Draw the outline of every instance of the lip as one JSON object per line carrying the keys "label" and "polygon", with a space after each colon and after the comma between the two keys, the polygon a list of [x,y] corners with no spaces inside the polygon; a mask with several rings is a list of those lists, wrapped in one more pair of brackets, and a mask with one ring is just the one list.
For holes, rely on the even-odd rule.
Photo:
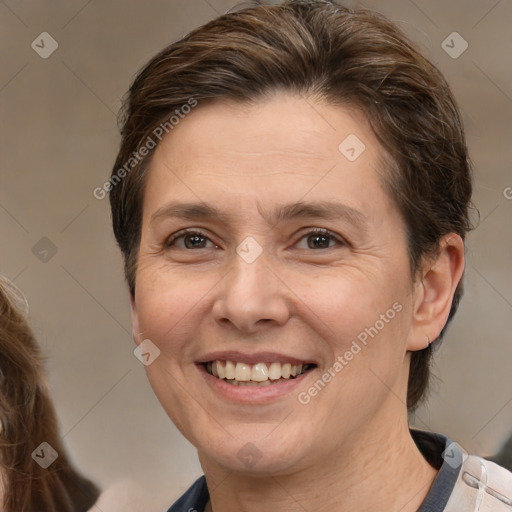
{"label": "lip", "polygon": [[310,359],[299,359],[295,357],[279,353],[269,352],[248,353],[237,351],[220,351],[207,354],[196,361],[196,364],[203,364],[217,360],[226,360],[248,364],[264,363],[269,364],[273,362],[277,362],[282,364],[289,363],[296,365],[302,364],[303,365],[310,364],[319,366],[317,362]]}
{"label": "lip", "polygon": [[[267,386],[238,386],[227,383],[224,379],[220,379],[211,375],[207,372],[204,364],[198,363],[196,366],[208,385],[216,395],[232,403],[258,405],[267,404],[292,395],[295,399],[299,391],[298,387],[304,387],[304,381],[318,369],[314,368],[292,379],[285,380],[271,384]],[[260,360],[257,362],[265,362]]]}

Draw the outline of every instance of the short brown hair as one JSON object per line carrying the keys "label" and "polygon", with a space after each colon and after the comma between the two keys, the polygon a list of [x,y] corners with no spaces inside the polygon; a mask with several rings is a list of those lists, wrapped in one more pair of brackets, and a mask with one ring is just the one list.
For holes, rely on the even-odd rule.
{"label": "short brown hair", "polygon": [[[112,172],[110,195],[114,233],[124,257],[126,278],[133,295],[140,237],[145,176],[152,153],[136,161],[120,181],[119,172],[151,137],[155,129],[192,98],[200,103],[222,98],[243,102],[255,102],[279,90],[305,95],[333,104],[355,106],[365,114],[386,155],[383,185],[395,202],[406,224],[412,276],[416,274],[424,257],[434,254],[443,235],[454,231],[464,239],[471,227],[469,212],[472,189],[472,179],[461,116],[448,85],[439,70],[423,56],[391,21],[378,13],[365,9],[352,10],[328,1],[289,0],[280,5],[259,5],[223,15],[190,33],[155,56],[137,76],[124,103],[121,147]],[[418,406],[428,387],[432,349],[412,353],[408,390],[408,407],[411,411]],[[456,312],[462,292],[462,283],[458,284],[447,324]]]}

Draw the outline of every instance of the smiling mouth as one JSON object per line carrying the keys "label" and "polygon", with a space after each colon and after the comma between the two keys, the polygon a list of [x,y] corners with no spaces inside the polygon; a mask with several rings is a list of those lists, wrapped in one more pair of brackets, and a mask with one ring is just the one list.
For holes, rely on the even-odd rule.
{"label": "smiling mouth", "polygon": [[269,364],[261,362],[256,364],[250,364],[239,362],[235,362],[228,360],[217,360],[204,363],[204,367],[209,374],[232,385],[241,386],[269,386],[277,383],[294,379],[315,368],[316,364],[297,364],[273,362]]}

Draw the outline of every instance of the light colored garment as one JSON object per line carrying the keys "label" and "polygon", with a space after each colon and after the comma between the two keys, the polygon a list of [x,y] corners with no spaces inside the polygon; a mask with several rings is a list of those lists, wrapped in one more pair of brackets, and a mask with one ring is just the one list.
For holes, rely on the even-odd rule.
{"label": "light colored garment", "polygon": [[512,473],[494,463],[477,456],[468,455],[465,459],[460,470],[457,481],[444,512],[512,512]]}

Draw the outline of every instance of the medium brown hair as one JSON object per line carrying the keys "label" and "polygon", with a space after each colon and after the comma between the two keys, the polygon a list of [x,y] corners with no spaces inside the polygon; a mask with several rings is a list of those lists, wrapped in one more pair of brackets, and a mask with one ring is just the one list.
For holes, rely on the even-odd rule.
{"label": "medium brown hair", "polygon": [[[32,332],[19,308],[11,287],[4,279],[0,278],[0,470],[5,495],[0,497],[0,507],[3,512],[84,512],[94,505],[100,492],[94,484],[76,472],[69,460],[59,435],[56,413],[50,397],[44,376],[41,355]],[[32,457],[32,453],[42,442],[46,442],[57,452],[58,457],[47,469],[43,469]]]}
{"label": "medium brown hair", "polygon": [[[452,231],[464,239],[471,226],[469,215],[472,180],[461,117],[449,87],[439,70],[423,56],[394,24],[382,15],[366,9],[351,10],[333,2],[297,0],[278,5],[261,5],[226,14],[193,31],[155,56],[138,75],[131,86],[123,107],[121,146],[112,173],[109,189],[114,233],[124,257],[126,277],[130,291],[134,295],[136,270],[141,231],[144,184],[153,149],[141,159],[140,150],[154,138],[155,130],[192,99],[201,105],[216,99],[228,99],[243,102],[257,102],[280,90],[316,99],[334,105],[349,105],[360,109],[368,120],[383,149],[382,182],[398,208],[406,225],[412,277],[416,275],[425,257],[435,255],[441,237]],[[431,348],[412,353],[408,387],[408,408],[413,411],[427,393]],[[458,283],[447,324],[456,312],[462,292],[462,283]]]}

